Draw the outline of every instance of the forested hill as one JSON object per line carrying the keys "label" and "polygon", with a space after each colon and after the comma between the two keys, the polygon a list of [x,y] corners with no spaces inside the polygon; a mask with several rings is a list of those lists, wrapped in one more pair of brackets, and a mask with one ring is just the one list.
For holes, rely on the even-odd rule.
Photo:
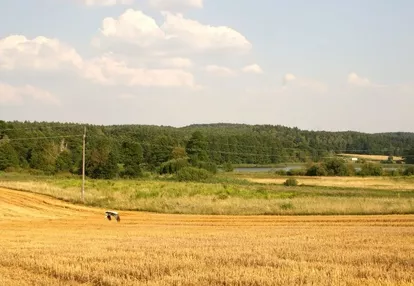
{"label": "forested hill", "polygon": [[388,133],[370,134],[355,132],[339,132],[309,131],[281,126],[233,124],[213,124],[195,125],[179,128],[160,126],[126,125],[104,126],[49,122],[10,122],[0,121],[0,169],[15,167],[64,171],[76,169],[82,157],[82,137],[85,126],[87,130],[87,157],[89,164],[107,160],[121,164],[136,162],[151,168],[157,167],[170,160],[188,156],[200,156],[200,160],[213,162],[217,164],[228,162],[235,164],[272,164],[286,162],[318,161],[336,153],[350,153],[392,155],[399,156],[403,155],[414,146],[414,133]]}

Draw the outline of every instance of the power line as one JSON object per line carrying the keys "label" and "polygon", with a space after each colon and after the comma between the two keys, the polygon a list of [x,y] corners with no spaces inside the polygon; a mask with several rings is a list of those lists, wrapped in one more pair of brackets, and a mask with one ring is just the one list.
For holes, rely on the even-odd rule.
{"label": "power line", "polygon": [[[211,154],[211,153],[231,155],[253,156],[260,157],[278,157],[286,159],[291,158],[296,158],[297,160],[298,156],[287,155],[281,154],[270,154],[267,152],[257,152],[253,153],[243,152],[236,152],[232,151],[201,149],[187,149],[185,150],[197,152],[204,151]],[[368,150],[356,150],[358,149],[350,150],[337,150],[315,149],[308,150],[290,147],[281,147],[279,148],[275,148],[276,151],[290,150],[298,152],[310,152],[314,151],[333,152],[365,152]],[[80,134],[78,135],[72,135],[50,136],[34,137],[18,138],[6,139],[12,141],[17,141],[38,140],[49,139],[81,137],[85,135]],[[181,146],[173,145],[167,145],[155,144],[147,142],[136,142],[142,145],[164,147],[171,149]],[[240,147],[248,147],[257,148],[260,146],[246,145],[234,145]],[[335,158],[335,156],[319,156],[315,155],[315,157],[322,158]],[[105,135],[93,134],[92,137],[97,136],[107,137]],[[406,157],[414,157],[414,155],[403,156]],[[305,154],[305,156],[312,156],[312,154]],[[388,156],[390,154],[380,154],[384,156]],[[364,155],[362,154],[348,154],[351,155]],[[269,148],[264,148],[268,150],[261,150],[264,151],[269,151]]]}
{"label": "power line", "polygon": [[[308,146],[309,149],[302,149],[299,147],[284,147],[270,146],[268,147],[264,147],[264,149],[271,149],[273,148],[277,150],[287,150],[302,151],[306,151],[313,152],[311,151],[332,152],[343,152],[341,153],[350,152],[367,152],[367,149],[316,149]],[[255,149],[260,147],[260,145],[242,145],[226,143],[221,143],[210,141],[206,141],[210,145],[215,144],[223,146],[232,146],[240,148],[245,148],[250,147]],[[120,136],[129,134],[134,135],[140,135],[136,132],[121,132],[121,134],[92,134],[88,136],[93,137],[106,137],[109,135],[116,136]],[[381,149],[381,152],[388,153],[386,154],[380,154],[388,156],[389,155],[388,152],[397,150],[401,152],[405,150],[409,150],[408,148],[404,149],[397,147],[393,149]],[[144,144],[148,143],[139,142],[137,143]],[[172,146],[175,147],[180,147],[178,146]],[[157,145],[153,144],[149,143],[152,145]]]}
{"label": "power line", "polygon": [[[263,148],[266,149],[287,150],[299,151],[318,152],[318,151],[325,152],[335,152],[340,153],[353,152],[358,153],[367,152],[367,149],[316,149],[308,146],[309,149],[302,149],[299,147],[285,147],[271,146],[265,147]],[[76,124],[69,124],[62,126],[48,126],[50,125],[32,127],[22,128],[18,128],[0,129],[0,131],[9,131],[30,130],[30,129],[42,132],[41,128],[49,129],[70,128],[77,127],[82,128],[84,125]],[[261,147],[257,145],[247,145],[226,143],[210,141],[206,141],[210,145],[216,144],[220,146],[232,146],[236,149],[247,148],[255,148]],[[138,131],[119,132],[122,134],[114,134],[115,132],[108,130],[106,135],[96,134],[92,134],[92,136],[101,136],[105,137],[108,135],[116,136],[129,135],[127,134],[135,135],[139,135]],[[388,152],[398,150],[400,151],[409,150],[396,147],[392,149],[384,148],[379,151],[385,153],[380,155],[389,155]],[[25,138],[8,139],[13,141],[22,140],[30,140],[35,137]],[[71,136],[66,136],[62,135],[61,138],[77,137],[78,135]],[[97,127],[109,128],[112,126],[95,126]],[[46,138],[53,138],[53,136],[49,136],[51,137]]]}
{"label": "power line", "polygon": [[8,138],[7,140],[12,141],[17,141],[34,140],[50,139],[63,138],[81,137],[84,135],[65,135],[67,136],[61,135],[63,136],[54,136],[40,137],[36,137],[18,138],[11,138],[13,139]]}
{"label": "power line", "polygon": [[[284,159],[293,158],[298,159],[298,157],[289,155],[290,156],[285,156],[282,154],[277,154],[255,153],[237,152],[227,151],[202,149],[186,148],[187,151],[193,151],[197,152],[204,151],[207,153],[215,153],[231,155],[239,155],[265,157],[280,157]],[[165,145],[148,143],[146,142],[137,142],[141,145],[153,146],[164,147],[171,149],[173,149],[180,146]],[[316,156],[314,157],[323,158],[335,158],[338,156]],[[304,150],[296,149],[296,151],[302,151]],[[412,156],[404,156],[407,157],[414,157],[414,155]],[[360,154],[355,154],[355,155],[359,155]],[[387,155],[382,155],[385,156],[389,156]],[[309,154],[304,154],[307,155]]]}
{"label": "power line", "polygon": [[56,129],[67,128],[71,128],[76,127],[83,128],[84,125],[74,124],[69,124],[65,126],[52,126],[48,125],[32,127],[22,128],[14,128],[0,129],[0,132],[5,131],[15,131],[28,130],[43,131],[40,129]]}

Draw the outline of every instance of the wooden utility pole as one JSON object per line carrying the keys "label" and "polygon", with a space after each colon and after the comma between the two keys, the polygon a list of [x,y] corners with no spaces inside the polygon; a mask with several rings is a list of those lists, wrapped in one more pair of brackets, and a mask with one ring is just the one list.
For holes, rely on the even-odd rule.
{"label": "wooden utility pole", "polygon": [[83,144],[83,153],[82,158],[83,156],[82,167],[82,185],[81,194],[82,200],[84,203],[84,195],[85,177],[85,159],[86,139],[86,127],[84,127]]}

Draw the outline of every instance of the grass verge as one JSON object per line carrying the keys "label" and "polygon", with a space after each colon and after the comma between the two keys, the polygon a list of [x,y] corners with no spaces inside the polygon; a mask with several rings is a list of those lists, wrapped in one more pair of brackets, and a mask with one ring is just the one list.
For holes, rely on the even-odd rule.
{"label": "grass verge", "polygon": [[[85,188],[85,204],[92,206],[122,210],[131,210],[178,214],[247,215],[356,215],[383,214],[414,214],[414,189],[412,184],[407,183],[404,188],[392,188],[392,186],[378,188],[373,185],[368,185],[352,184],[352,180],[348,181],[340,186],[318,185],[305,185],[290,187],[283,186],[283,182],[261,183],[226,177],[218,177],[211,181],[204,183],[178,182],[173,181],[148,179],[142,180],[87,180]],[[73,203],[81,203],[80,197],[81,181],[77,178],[43,177],[35,177],[15,178],[2,176],[0,180],[0,186],[8,188],[44,194]]]}

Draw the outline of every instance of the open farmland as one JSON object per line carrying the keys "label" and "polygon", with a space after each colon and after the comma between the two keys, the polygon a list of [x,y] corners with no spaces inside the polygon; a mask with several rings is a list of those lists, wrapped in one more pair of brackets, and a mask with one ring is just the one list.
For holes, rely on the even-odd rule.
{"label": "open farmland", "polygon": [[[85,204],[89,206],[122,210],[143,211],[162,213],[187,214],[230,215],[331,215],[414,214],[414,184],[412,179],[368,178],[320,178],[298,177],[299,186],[287,187],[282,184],[287,178],[277,177],[271,177],[267,174],[262,178],[260,173],[257,177],[250,178],[251,174],[242,174],[244,180],[236,179],[229,177],[218,177],[209,182],[180,182],[171,180],[155,179],[129,180],[86,180]],[[5,177],[0,182],[0,187],[26,191],[46,195],[76,204],[80,203],[80,196],[81,180],[74,178],[70,179],[59,177]]]}
{"label": "open farmland", "polygon": [[132,212],[121,212],[121,223],[104,219],[103,209],[76,206],[41,195],[14,191],[0,188],[2,242],[0,246],[0,285],[206,285],[412,285],[414,281],[412,270],[414,266],[414,216],[301,216],[290,217],[282,216],[202,216],[155,214]]}
{"label": "open farmland", "polygon": [[[337,154],[340,156],[350,158],[356,158],[363,159],[371,161],[387,161],[389,156],[385,155],[377,155],[359,154]],[[393,156],[393,160],[399,161],[403,160],[403,158],[399,156]]]}
{"label": "open farmland", "polygon": [[[296,178],[299,184],[310,186],[325,187],[334,187],[339,188],[343,187],[348,188],[370,189],[385,190],[414,190],[414,178],[394,177],[387,177],[383,176],[373,177],[313,177],[301,176]],[[274,176],[267,174],[238,174],[237,177],[246,179],[251,182],[266,184],[282,184],[289,177],[281,176]]]}

